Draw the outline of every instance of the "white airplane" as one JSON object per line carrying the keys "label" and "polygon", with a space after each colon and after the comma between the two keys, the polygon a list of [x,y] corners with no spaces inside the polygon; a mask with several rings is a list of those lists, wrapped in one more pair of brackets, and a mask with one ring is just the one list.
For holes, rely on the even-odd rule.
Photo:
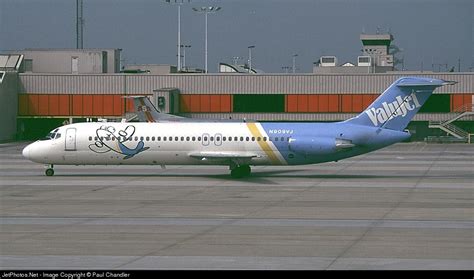
{"label": "white airplane", "polygon": [[410,134],[404,130],[412,118],[436,88],[445,85],[451,85],[457,82],[429,78],[405,77],[397,80],[384,91],[367,109],[357,116],[342,122],[330,123],[269,123],[247,122],[187,122],[182,119],[161,122],[143,123],[78,123],[62,126],[50,132],[46,138],[24,147],[23,156],[35,162],[48,165],[45,173],[48,177],[54,175],[53,165],[209,165],[228,165],[231,171],[231,176],[237,178],[249,175],[251,171],[250,165],[291,165],[312,164],[339,160],[376,150],[409,138]]}

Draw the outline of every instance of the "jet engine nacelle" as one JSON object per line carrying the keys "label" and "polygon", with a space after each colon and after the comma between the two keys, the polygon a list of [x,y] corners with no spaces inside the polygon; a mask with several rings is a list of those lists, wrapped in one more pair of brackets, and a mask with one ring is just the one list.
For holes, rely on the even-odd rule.
{"label": "jet engine nacelle", "polygon": [[326,137],[315,138],[311,137],[299,137],[295,138],[291,138],[289,143],[289,147],[293,152],[301,154],[310,155],[325,155],[337,152],[338,151],[350,149],[354,147],[354,145],[350,140],[334,138]]}
{"label": "jet engine nacelle", "polygon": [[322,138],[302,137],[298,137],[290,139],[289,147],[293,152],[308,155],[323,155],[332,153],[336,152],[336,142],[334,138]]}

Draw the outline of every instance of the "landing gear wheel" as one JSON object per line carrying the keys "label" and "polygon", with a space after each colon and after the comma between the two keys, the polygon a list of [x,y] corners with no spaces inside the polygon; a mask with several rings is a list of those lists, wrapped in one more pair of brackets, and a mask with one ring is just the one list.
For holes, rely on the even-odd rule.
{"label": "landing gear wheel", "polygon": [[54,169],[50,168],[47,168],[45,172],[46,176],[53,176],[54,174]]}

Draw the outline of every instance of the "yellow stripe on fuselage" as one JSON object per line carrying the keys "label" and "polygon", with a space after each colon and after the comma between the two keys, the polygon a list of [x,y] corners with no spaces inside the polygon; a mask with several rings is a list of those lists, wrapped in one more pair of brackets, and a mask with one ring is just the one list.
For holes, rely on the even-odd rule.
{"label": "yellow stripe on fuselage", "polygon": [[[273,164],[281,164],[281,162],[267,141],[264,141],[263,138],[264,137],[260,132],[257,126],[257,123],[246,123],[248,128],[252,135],[253,136],[255,137],[257,142],[262,150],[264,151],[270,160]],[[258,141],[257,140],[258,137],[262,138],[260,139],[262,140]]]}

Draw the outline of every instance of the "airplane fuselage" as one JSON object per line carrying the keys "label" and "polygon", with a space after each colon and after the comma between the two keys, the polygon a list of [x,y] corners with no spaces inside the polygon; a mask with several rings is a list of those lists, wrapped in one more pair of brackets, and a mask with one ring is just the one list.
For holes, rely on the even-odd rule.
{"label": "airplane fuselage", "polygon": [[343,122],[333,123],[260,123],[253,122],[227,123],[110,123],[77,123],[60,127],[55,133],[62,135],[53,139],[38,141],[23,151],[24,156],[35,162],[54,165],[197,165],[202,164],[229,165],[229,160],[248,165],[298,165],[334,161],[368,152],[408,138],[409,134],[405,132],[348,124]]}

